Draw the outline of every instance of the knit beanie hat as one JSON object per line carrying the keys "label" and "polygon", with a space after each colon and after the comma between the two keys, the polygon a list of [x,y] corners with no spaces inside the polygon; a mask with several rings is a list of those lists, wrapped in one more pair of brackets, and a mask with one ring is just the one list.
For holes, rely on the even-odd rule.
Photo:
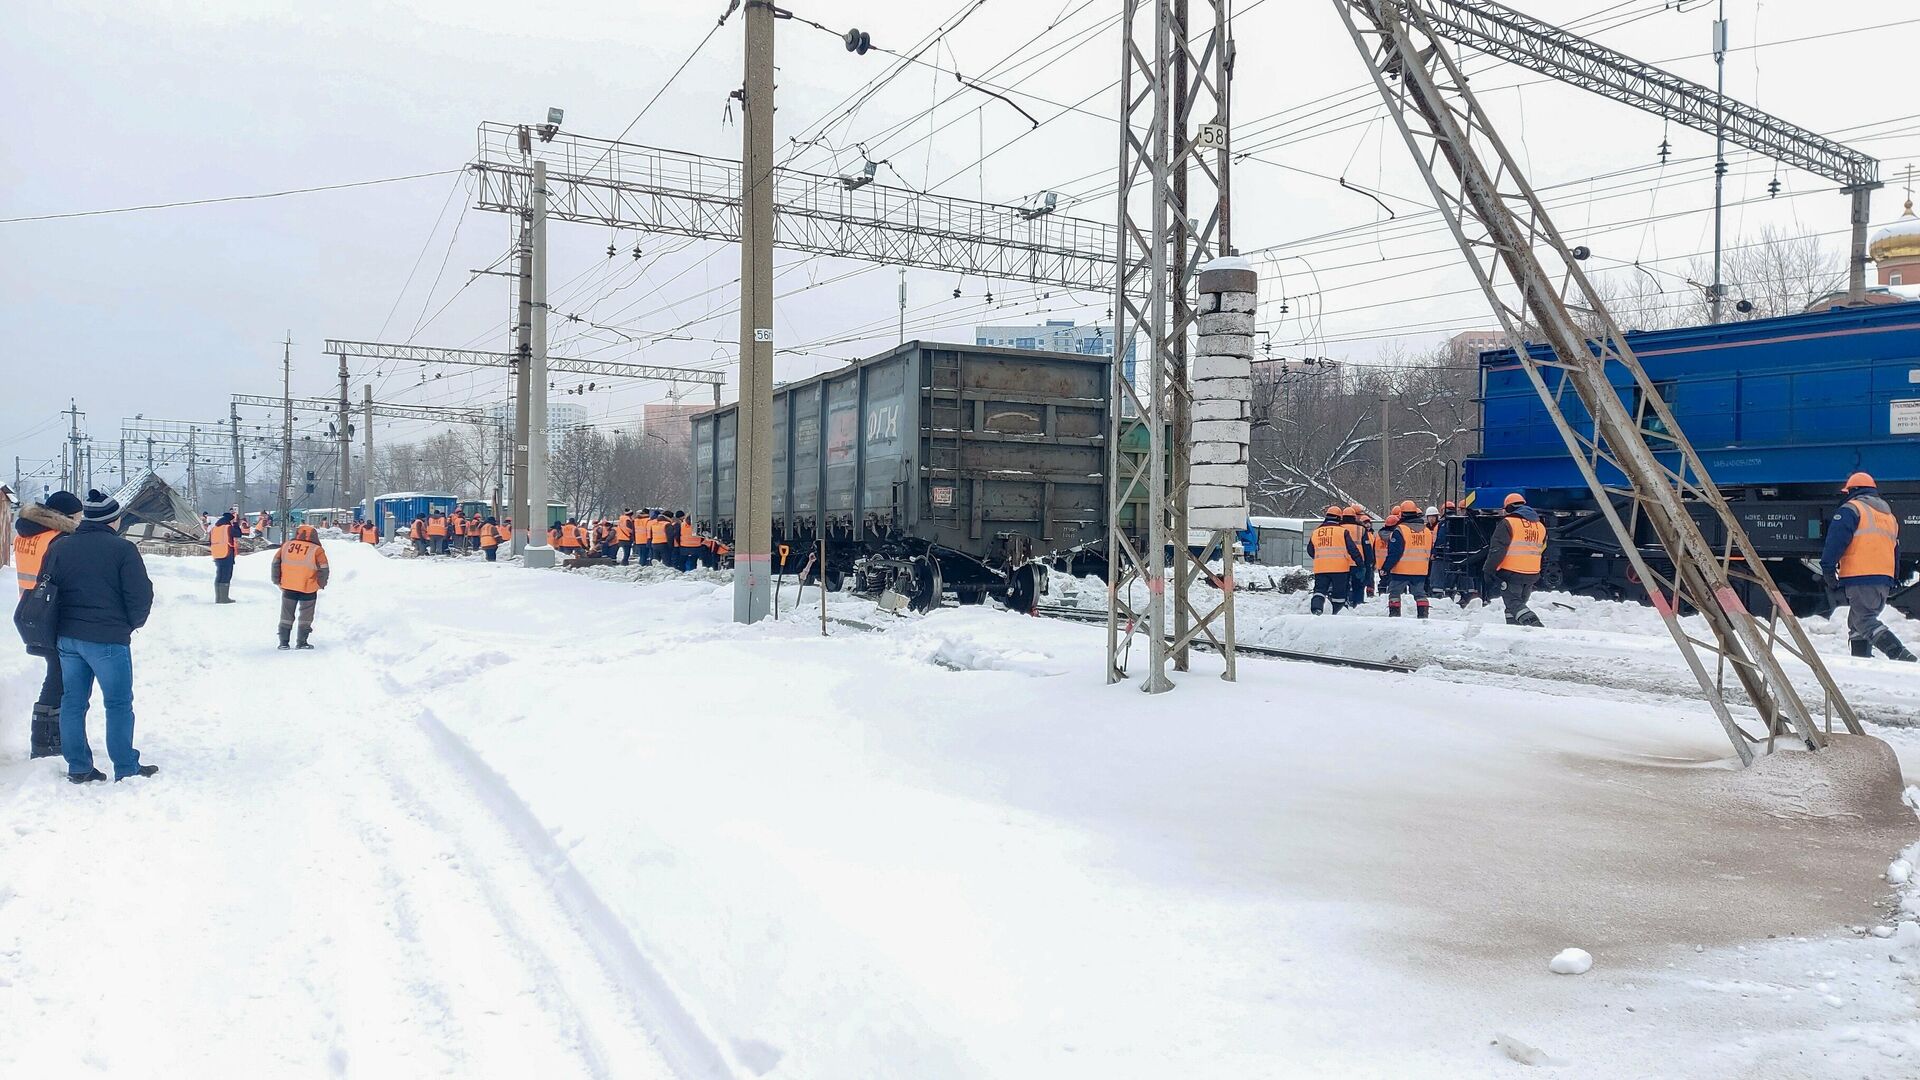
{"label": "knit beanie hat", "polygon": [[119,518],[123,510],[116,499],[95,489],[89,489],[87,496],[82,508],[83,520],[87,522],[111,522]]}
{"label": "knit beanie hat", "polygon": [[81,500],[71,492],[64,490],[60,490],[52,493],[45,499],[43,505],[54,512],[71,517],[81,514],[83,508]]}

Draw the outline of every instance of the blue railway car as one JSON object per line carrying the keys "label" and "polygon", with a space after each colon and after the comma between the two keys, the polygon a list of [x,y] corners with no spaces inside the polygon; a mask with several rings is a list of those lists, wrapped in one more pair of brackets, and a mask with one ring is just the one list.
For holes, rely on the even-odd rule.
{"label": "blue railway car", "polygon": [[[1821,611],[1830,604],[1816,569],[1825,529],[1845,476],[1858,469],[1872,473],[1905,526],[1915,529],[1901,553],[1901,573],[1910,582],[1920,570],[1920,302],[1845,309],[1711,326],[1627,334],[1628,341],[1796,611]],[[1480,505],[1497,506],[1507,492],[1519,491],[1546,515],[1555,541],[1542,585],[1600,596],[1645,596],[1513,349],[1481,354],[1482,450],[1466,459],[1463,480]],[[1568,421],[1583,434],[1592,434],[1591,417],[1570,394],[1561,401]],[[1611,378],[1629,408],[1637,407],[1639,392],[1617,366]],[[1643,521],[1637,539],[1645,551],[1659,550]],[[1710,541],[1721,542],[1717,523],[1701,518]],[[1601,480],[1619,484],[1620,474],[1607,466]],[[1909,592],[1895,597],[1896,604],[1912,612]],[[1764,598],[1749,595],[1748,603],[1764,610]],[[1551,389],[1557,373],[1545,371]]]}

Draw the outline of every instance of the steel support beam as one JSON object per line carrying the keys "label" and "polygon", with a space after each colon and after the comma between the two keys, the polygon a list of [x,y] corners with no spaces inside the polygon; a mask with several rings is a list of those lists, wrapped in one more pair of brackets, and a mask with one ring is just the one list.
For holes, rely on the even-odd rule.
{"label": "steel support beam", "polygon": [[[1751,738],[1735,722],[1722,679],[1729,669],[1762,719],[1767,741],[1792,729],[1810,748],[1826,744],[1815,715],[1790,678],[1779,653],[1791,655],[1810,671],[1848,731],[1860,733],[1859,722],[1676,420],[1495,129],[1421,6],[1393,0],[1337,0],[1335,5],[1431,192],[1510,342],[1627,558],[1742,761],[1752,762]],[[1776,627],[1763,628],[1732,588],[1736,580],[1755,584],[1774,608]],[[1672,569],[1664,573],[1649,562],[1628,520],[1643,520],[1651,528]],[[1708,542],[1691,509],[1702,509],[1726,542],[1718,549]],[[1697,637],[1680,620],[1690,609],[1706,626],[1707,636]],[[1569,394],[1580,407],[1561,408]],[[1709,673],[1709,656],[1722,674]]]}

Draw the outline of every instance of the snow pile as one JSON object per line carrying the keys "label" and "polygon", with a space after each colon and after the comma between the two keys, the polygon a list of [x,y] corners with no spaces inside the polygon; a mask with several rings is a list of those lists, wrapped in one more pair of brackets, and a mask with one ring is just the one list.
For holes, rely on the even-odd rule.
{"label": "snow pile", "polygon": [[1564,975],[1579,975],[1587,973],[1593,967],[1593,957],[1583,949],[1569,947],[1556,954],[1549,962],[1548,967],[1552,973]]}

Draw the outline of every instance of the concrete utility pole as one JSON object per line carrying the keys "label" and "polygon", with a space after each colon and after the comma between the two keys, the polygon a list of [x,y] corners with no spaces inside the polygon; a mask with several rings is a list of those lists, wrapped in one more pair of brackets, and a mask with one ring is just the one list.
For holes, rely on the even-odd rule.
{"label": "concrete utility pole", "polygon": [[[373,389],[370,384],[363,384],[363,411],[362,415],[364,467],[363,481],[367,520],[373,520],[375,495],[374,482],[374,414]],[[384,523],[375,521],[376,525],[384,529]]]}
{"label": "concrete utility pole", "polygon": [[70,397],[70,408],[63,413],[70,418],[69,446],[62,451],[61,488],[70,490],[72,484],[79,478],[79,454],[80,436],[78,428],[78,419],[84,414],[78,410],[76,402]]}
{"label": "concrete utility pole", "polygon": [[547,193],[545,161],[535,161],[532,189],[530,313],[531,347],[527,373],[528,393],[528,485],[529,516],[526,522],[529,540],[522,556],[525,567],[552,567],[556,557],[547,542],[548,470],[547,361],[546,232]]}
{"label": "concrete utility pole", "polygon": [[242,511],[245,498],[245,479],[244,460],[240,444],[239,421],[236,405],[230,402],[229,426],[231,452],[234,478],[233,494],[233,506],[236,513]]}
{"label": "concrete utility pole", "polygon": [[772,269],[774,202],[774,5],[768,0],[746,0],[745,57],[742,97],[743,116],[741,247],[741,320],[739,366],[739,415],[736,442],[736,484],[734,621],[753,623],[767,616],[771,589],[771,430],[773,363]]}
{"label": "concrete utility pole", "polygon": [[1381,470],[1379,511],[1382,522],[1391,509],[1392,504],[1391,489],[1390,436],[1390,424],[1389,419],[1390,399],[1382,395],[1379,399],[1380,413],[1380,454]]}
{"label": "concrete utility pole", "polygon": [[513,554],[523,554],[531,533],[534,516],[530,510],[528,484],[531,381],[530,377],[532,350],[532,210],[530,205],[524,209],[519,237],[518,258],[519,313],[514,368],[515,387],[512,402],[514,437],[510,514],[515,520],[511,543]]}
{"label": "concrete utility pole", "polygon": [[290,515],[290,488],[292,481],[293,417],[290,390],[291,336],[289,331],[283,346],[283,438],[278,502],[280,535],[282,544],[287,540],[287,519]]}
{"label": "concrete utility pole", "polygon": [[[1713,259],[1712,282],[1710,286],[1710,323],[1720,323],[1725,286],[1722,280],[1722,236],[1724,183],[1727,167],[1724,155],[1725,137],[1724,108],[1715,129],[1716,143],[1714,194]],[[1724,95],[1724,60],[1728,42],[1728,24],[1724,17],[1724,0],[1719,1],[1712,29],[1712,48],[1717,70],[1716,94]]]}
{"label": "concrete utility pole", "polygon": [[339,362],[338,420],[337,429],[339,457],[337,492],[333,505],[338,506],[350,497],[350,462],[351,444],[348,372],[346,358],[342,356]]}

